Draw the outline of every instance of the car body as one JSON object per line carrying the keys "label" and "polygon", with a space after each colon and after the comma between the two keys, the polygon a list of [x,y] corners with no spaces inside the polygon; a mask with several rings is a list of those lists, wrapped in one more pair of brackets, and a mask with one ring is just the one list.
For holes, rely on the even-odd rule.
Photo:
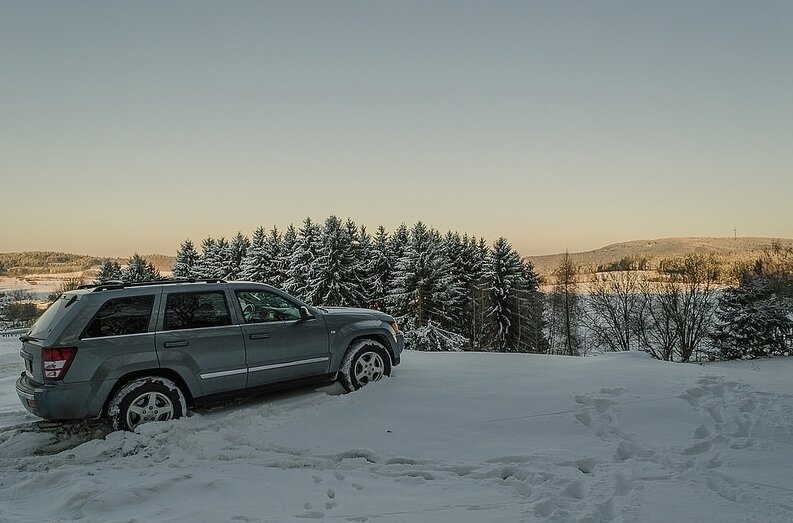
{"label": "car body", "polygon": [[[216,280],[174,280],[136,284],[110,283],[63,293],[22,339],[21,357],[25,360],[25,371],[15,383],[19,398],[28,411],[47,420],[71,420],[109,415],[112,419],[125,397],[120,392],[137,382],[166,384],[169,390],[151,391],[149,401],[142,395],[136,405],[152,409],[158,401],[172,399],[173,418],[185,413],[186,406],[240,393],[340,378],[346,389],[353,390],[390,373],[391,367],[399,364],[405,340],[392,317],[377,310],[310,306],[281,290],[265,284]],[[379,360],[372,367],[365,356],[356,360],[358,379],[351,372],[351,361],[363,346],[368,347],[369,359]],[[122,428],[134,428],[136,417],[131,413],[133,422],[116,424]]]}

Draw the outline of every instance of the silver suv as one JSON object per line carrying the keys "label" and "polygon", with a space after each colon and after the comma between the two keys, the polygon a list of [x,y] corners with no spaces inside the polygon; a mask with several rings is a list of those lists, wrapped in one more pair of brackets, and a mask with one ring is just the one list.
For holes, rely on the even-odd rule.
{"label": "silver suv", "polygon": [[278,289],[263,284],[217,280],[172,280],[138,284],[109,283],[64,293],[21,339],[25,371],[15,383],[18,396],[28,412],[53,421],[108,416],[115,429],[131,430],[143,422],[175,419],[185,414],[188,406],[216,400],[223,396],[339,379],[346,390],[353,391],[390,373],[392,367],[399,364],[405,340],[392,316],[374,310],[330,307],[312,307]]}

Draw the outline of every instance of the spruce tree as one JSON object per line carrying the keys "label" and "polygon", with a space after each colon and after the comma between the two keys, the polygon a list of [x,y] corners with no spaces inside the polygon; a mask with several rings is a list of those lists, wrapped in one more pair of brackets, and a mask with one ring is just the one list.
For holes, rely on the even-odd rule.
{"label": "spruce tree", "polygon": [[297,233],[293,224],[290,224],[283,235],[281,248],[278,256],[274,264],[274,269],[278,276],[279,285],[284,288],[289,278],[292,257],[297,247]]}
{"label": "spruce tree", "polygon": [[389,237],[383,226],[379,226],[375,235],[369,251],[369,256],[364,268],[365,287],[368,294],[368,306],[380,310],[386,310],[386,300],[392,278],[393,264],[394,264],[389,243]]}
{"label": "spruce tree", "polygon": [[389,294],[389,301],[400,320],[406,327],[406,336],[411,347],[417,350],[461,350],[467,342],[465,337],[454,331],[454,319],[449,315],[446,305],[454,300],[454,287],[448,260],[443,252],[442,239],[436,230],[427,228],[421,221],[412,228],[405,253],[396,265],[394,273],[394,285]]}
{"label": "spruce tree", "polygon": [[228,247],[228,243],[223,238],[216,240],[211,237],[208,237],[202,241],[202,253],[194,267],[195,277],[204,279],[221,278],[225,275],[228,266],[224,261],[224,257],[227,253],[223,252]]}
{"label": "spruce tree", "polygon": [[372,274],[371,276],[373,251],[372,238],[365,226],[361,225],[357,232],[357,240],[353,245],[353,254],[355,266],[356,279],[359,285],[358,294],[360,297],[358,307],[370,307],[372,291],[370,285],[372,281]]}
{"label": "spruce tree", "polygon": [[790,313],[793,308],[793,301],[767,276],[760,274],[752,274],[743,278],[739,286],[725,290],[719,300],[716,316],[718,320],[713,337],[716,348],[724,359],[753,358],[790,354],[791,350],[788,341],[793,334],[793,318]]}
{"label": "spruce tree", "polygon": [[284,285],[284,289],[305,301],[312,304],[311,299],[316,294],[312,286],[313,282],[312,275],[320,243],[320,229],[310,218],[306,218],[298,232],[295,248],[290,260],[287,279]]}
{"label": "spruce tree", "polygon": [[148,262],[136,252],[129,260],[127,267],[122,270],[122,280],[130,283],[152,281],[161,279],[160,274],[152,264]]}
{"label": "spruce tree", "polygon": [[325,221],[320,240],[320,245],[311,275],[311,286],[312,290],[311,299],[312,303],[333,306],[356,306],[361,302],[360,283],[357,278],[355,261],[352,244],[353,240],[350,236],[350,228],[344,226],[336,216],[331,216]]}
{"label": "spruce tree", "polygon": [[102,264],[99,272],[94,281],[95,284],[99,284],[111,281],[118,281],[122,280],[122,269],[120,265],[117,261],[112,261],[109,259],[105,259]]}
{"label": "spruce tree", "polygon": [[172,269],[173,276],[177,278],[188,278],[194,275],[193,271],[199,257],[192,241],[188,239],[182,243],[176,257],[176,261]]}
{"label": "spruce tree", "polygon": [[246,256],[247,250],[250,245],[250,241],[239,231],[228,245],[228,253],[225,258],[226,269],[223,278],[229,280],[236,280],[240,278],[242,263]]}
{"label": "spruce tree", "polygon": [[270,263],[267,257],[264,246],[266,238],[266,233],[264,227],[260,226],[253,232],[250,245],[246,251],[246,255],[241,264],[240,271],[240,277],[242,280],[258,282],[265,282]]}
{"label": "spruce tree", "polygon": [[493,349],[505,352],[527,352],[525,343],[521,343],[521,333],[518,327],[518,321],[521,317],[520,310],[521,301],[528,298],[522,294],[527,291],[527,285],[524,279],[524,267],[519,255],[511,246],[503,236],[495,242],[489,256],[486,274],[491,302],[487,315],[490,323],[490,334]]}
{"label": "spruce tree", "polygon": [[282,237],[276,226],[274,226],[266,237],[263,245],[264,251],[264,256],[267,260],[266,273],[267,282],[271,285],[282,288],[283,284],[282,276],[278,269],[278,260],[281,256],[282,244]]}

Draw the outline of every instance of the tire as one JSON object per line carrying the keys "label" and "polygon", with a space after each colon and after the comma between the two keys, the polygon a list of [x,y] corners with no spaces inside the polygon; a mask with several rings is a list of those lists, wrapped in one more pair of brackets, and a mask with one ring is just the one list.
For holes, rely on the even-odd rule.
{"label": "tire", "polygon": [[339,372],[340,382],[347,392],[351,392],[359,389],[371,382],[380,380],[384,376],[389,376],[391,372],[391,362],[387,351],[381,343],[370,339],[355,341],[348,349],[343,359]]}
{"label": "tire", "polygon": [[178,386],[171,380],[158,376],[147,376],[130,381],[116,393],[108,407],[108,414],[114,430],[123,430],[132,431],[141,424],[151,421],[166,421],[179,418],[186,413],[186,403],[184,394]]}

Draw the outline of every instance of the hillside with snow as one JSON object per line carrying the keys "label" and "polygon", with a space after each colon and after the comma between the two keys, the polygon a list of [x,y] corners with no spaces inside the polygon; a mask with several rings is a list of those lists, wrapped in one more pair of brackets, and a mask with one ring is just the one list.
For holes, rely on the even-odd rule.
{"label": "hillside with snow", "polygon": [[22,370],[18,340],[0,337],[0,521],[226,521],[273,522],[309,520],[375,522],[663,521],[793,522],[793,491],[790,468],[793,459],[793,358],[699,365],[660,363],[639,352],[584,358],[508,354],[407,352],[391,378],[352,394],[343,395],[339,386],[303,389],[203,408],[176,422],[142,425],[136,433],[109,432],[104,423],[45,424],[24,412],[14,392],[14,380]]}

